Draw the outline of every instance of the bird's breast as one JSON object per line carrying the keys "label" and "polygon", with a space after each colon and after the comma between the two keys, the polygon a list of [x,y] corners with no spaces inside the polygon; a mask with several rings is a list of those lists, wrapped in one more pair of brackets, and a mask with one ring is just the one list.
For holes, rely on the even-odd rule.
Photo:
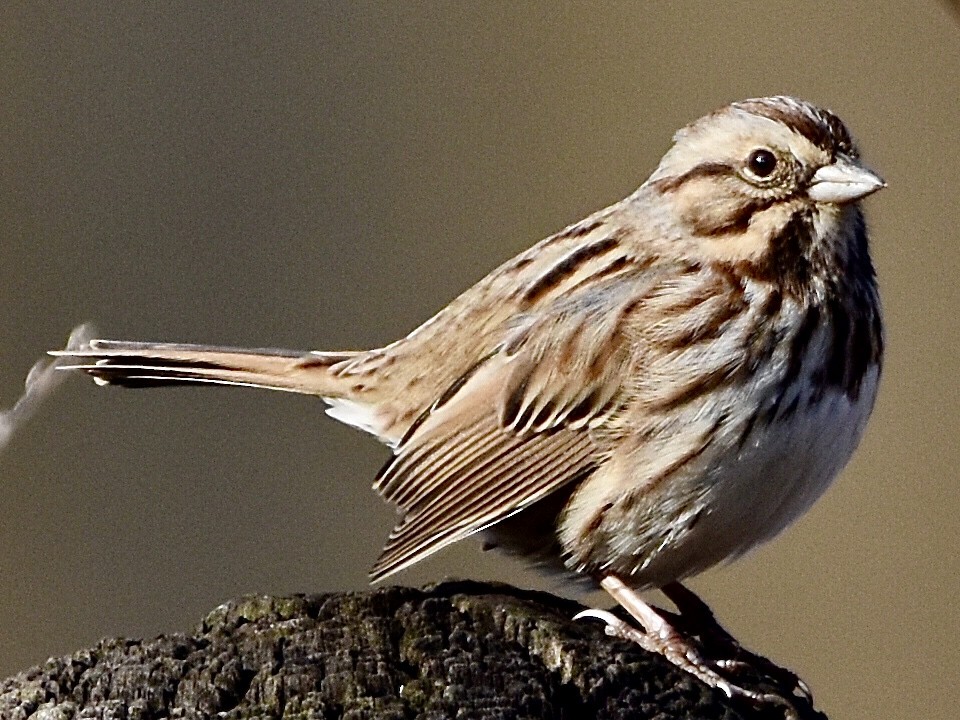
{"label": "bird's breast", "polygon": [[[834,372],[841,342],[849,349],[848,337],[818,313],[786,318],[785,325],[768,324],[769,341],[755,343],[765,355],[749,360],[736,349],[743,346],[733,325],[724,332],[726,347],[692,349],[671,364],[651,365],[657,377],[679,377],[668,392],[644,391],[633,414],[623,416],[617,445],[607,461],[578,488],[560,517],[559,536],[571,569],[594,574],[614,571],[639,587],[664,585],[738,556],[779,533],[802,514],[820,497],[850,458],[861,437],[873,405],[880,372],[878,359],[860,368],[854,385],[850,371]],[[692,382],[705,376],[710,382]]]}

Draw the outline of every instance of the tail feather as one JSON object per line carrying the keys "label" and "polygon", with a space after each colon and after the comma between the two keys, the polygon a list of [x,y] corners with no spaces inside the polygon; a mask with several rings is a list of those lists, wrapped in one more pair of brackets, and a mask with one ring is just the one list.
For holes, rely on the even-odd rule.
{"label": "tail feather", "polygon": [[334,398],[342,396],[343,383],[330,368],[337,363],[354,357],[356,353],[331,353],[305,352],[275,349],[244,349],[199,345],[119,341],[95,339],[78,348],[49,353],[64,359],[57,367],[64,370],[79,370],[91,375],[98,384],[141,388],[187,384],[207,384],[257,387]]}

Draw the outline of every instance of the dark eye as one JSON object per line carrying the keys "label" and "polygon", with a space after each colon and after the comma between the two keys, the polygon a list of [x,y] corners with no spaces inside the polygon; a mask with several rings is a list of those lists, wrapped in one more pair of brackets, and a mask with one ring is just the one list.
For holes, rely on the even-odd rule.
{"label": "dark eye", "polygon": [[756,149],[750,153],[747,163],[747,167],[752,174],[759,178],[765,178],[771,175],[776,167],[777,159],[774,153],[766,149]]}

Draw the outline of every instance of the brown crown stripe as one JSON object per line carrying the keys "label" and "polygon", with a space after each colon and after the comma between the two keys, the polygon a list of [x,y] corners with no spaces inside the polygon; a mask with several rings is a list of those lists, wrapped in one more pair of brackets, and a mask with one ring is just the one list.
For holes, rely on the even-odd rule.
{"label": "brown crown stripe", "polygon": [[611,236],[579,248],[562,259],[533,283],[524,294],[523,299],[529,303],[535,302],[563,283],[563,281],[577,273],[584,264],[620,246],[620,239],[616,236]]}
{"label": "brown crown stripe", "polygon": [[816,116],[782,103],[773,103],[761,101],[737,103],[736,106],[754,114],[782,123],[817,146],[833,155],[838,151],[856,157],[855,147],[847,129],[841,120],[835,114],[820,109],[816,109]]}

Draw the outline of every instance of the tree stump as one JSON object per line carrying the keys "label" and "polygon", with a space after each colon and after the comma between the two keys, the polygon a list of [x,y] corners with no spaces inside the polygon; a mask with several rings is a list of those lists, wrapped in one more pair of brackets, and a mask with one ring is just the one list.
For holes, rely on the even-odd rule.
{"label": "tree stump", "polygon": [[[600,623],[571,620],[581,605],[548,594],[524,591],[503,585],[450,581],[420,589],[391,586],[363,593],[337,593],[283,597],[249,596],[228,602],[210,612],[192,632],[162,635],[152,640],[109,639],[68,657],[55,658],[0,682],[0,717],[4,720],[147,720],[158,718],[413,720],[554,718],[559,719],[784,718],[782,705],[733,700],[632,644],[606,636]],[[801,718],[826,718],[805,705],[798,710]]]}

